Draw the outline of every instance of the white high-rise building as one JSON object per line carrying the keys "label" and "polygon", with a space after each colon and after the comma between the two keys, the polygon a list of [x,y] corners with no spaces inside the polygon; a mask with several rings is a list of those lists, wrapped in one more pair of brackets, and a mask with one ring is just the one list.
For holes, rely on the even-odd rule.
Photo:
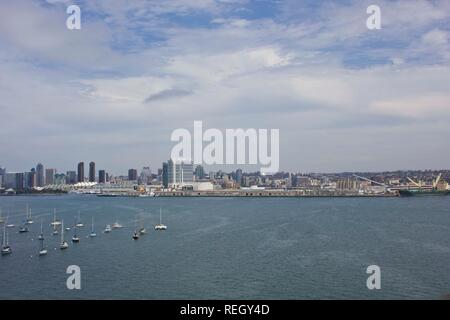
{"label": "white high-rise building", "polygon": [[193,183],[193,165],[192,161],[174,160],[170,159],[167,163],[168,169],[167,167],[168,173],[168,182],[169,186],[176,187],[181,187],[184,185]]}

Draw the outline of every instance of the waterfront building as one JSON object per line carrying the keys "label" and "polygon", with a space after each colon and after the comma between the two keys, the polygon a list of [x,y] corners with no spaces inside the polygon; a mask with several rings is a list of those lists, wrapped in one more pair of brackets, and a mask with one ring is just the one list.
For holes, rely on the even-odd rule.
{"label": "waterfront building", "polygon": [[95,162],[90,162],[89,165],[89,182],[94,182],[96,181],[95,172]]}
{"label": "waterfront building", "polygon": [[43,187],[45,184],[44,167],[41,163],[38,163],[36,166],[36,186],[39,187]]}
{"label": "waterfront building", "polygon": [[336,184],[336,189],[341,190],[345,190],[354,191],[359,189],[359,184],[357,180],[350,178],[341,178],[343,179],[339,179]]}
{"label": "waterfront building", "polygon": [[152,178],[151,170],[149,166],[145,167],[143,167],[143,168],[140,175],[140,183],[148,185],[149,184],[151,184]]}
{"label": "waterfront building", "polygon": [[164,188],[168,188],[169,181],[168,178],[168,163],[166,162],[164,162],[162,166],[163,166],[162,171],[162,183],[164,187]]}
{"label": "waterfront building", "polygon": [[78,163],[77,172],[77,182],[84,182],[84,162],[80,162]]}
{"label": "waterfront building", "polygon": [[205,172],[203,166],[199,165],[197,165],[194,172],[195,178],[197,180],[201,180],[205,178]]}
{"label": "waterfront building", "polygon": [[66,183],[69,184],[76,184],[78,182],[77,177],[77,173],[74,171],[67,171],[66,176]]}
{"label": "waterfront building", "polygon": [[62,173],[56,174],[58,173],[55,173],[54,178],[54,184],[56,185],[60,185],[65,184],[66,179],[66,175]]}
{"label": "waterfront building", "polygon": [[11,188],[15,190],[23,190],[24,188],[24,174],[22,173],[6,173],[5,178],[4,186],[7,190]]}
{"label": "waterfront building", "polygon": [[237,185],[242,186],[243,174],[242,169],[237,169],[235,173],[235,180],[237,184]]}
{"label": "waterfront building", "polygon": [[137,169],[129,169],[128,172],[128,180],[131,181],[137,181]]}
{"label": "waterfront building", "polygon": [[6,173],[6,168],[0,166],[0,188],[3,187],[4,182]]}
{"label": "waterfront building", "polygon": [[105,170],[99,170],[99,183],[106,183],[106,174]]}
{"label": "waterfront building", "polygon": [[182,187],[187,184],[192,184],[193,180],[193,163],[189,161],[179,160],[173,160],[171,159],[167,161],[167,170],[168,174],[167,177],[168,181],[168,185],[175,188]]}
{"label": "waterfront building", "polygon": [[28,189],[31,189],[35,187],[36,185],[36,173],[34,168],[29,172],[25,172],[24,175],[24,187]]}
{"label": "waterfront building", "polygon": [[56,172],[56,169],[45,169],[45,185],[53,185],[54,183],[55,176]]}

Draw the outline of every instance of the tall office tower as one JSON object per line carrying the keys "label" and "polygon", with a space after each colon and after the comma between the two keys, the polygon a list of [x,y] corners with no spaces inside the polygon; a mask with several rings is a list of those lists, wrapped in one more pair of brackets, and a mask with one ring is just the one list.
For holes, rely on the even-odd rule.
{"label": "tall office tower", "polygon": [[77,174],[77,182],[84,182],[84,162],[80,162],[78,163]]}
{"label": "tall office tower", "polygon": [[168,188],[168,164],[169,163],[165,162],[162,165],[162,174],[161,172],[162,178],[162,183],[164,187],[164,188]]}
{"label": "tall office tower", "polygon": [[106,183],[106,174],[105,170],[99,170],[98,177],[99,177],[98,179],[99,181],[97,182],[102,183]]}
{"label": "tall office tower", "polygon": [[94,182],[96,181],[95,172],[95,162],[90,162],[89,165],[89,182]]}
{"label": "tall office tower", "polygon": [[167,161],[168,183],[169,186],[173,186],[180,185],[193,182],[193,163],[188,161],[179,160],[175,161],[171,159]]}
{"label": "tall office tower", "polygon": [[24,174],[22,173],[6,173],[5,178],[4,184],[5,188],[9,189],[10,188],[17,190],[22,190],[24,187]]}
{"label": "tall office tower", "polygon": [[44,170],[44,166],[40,163],[38,163],[36,167],[36,186],[39,187],[43,187],[45,184]]}
{"label": "tall office tower", "polygon": [[67,171],[66,176],[66,184],[76,184],[77,182],[77,173],[74,171]]}
{"label": "tall office tower", "polygon": [[196,166],[194,174],[195,174],[196,181],[197,180],[199,180],[204,179],[205,175],[205,173],[204,169],[201,165],[197,165],[199,166]]}
{"label": "tall office tower", "polygon": [[131,181],[137,181],[137,169],[129,169],[128,172],[128,180]]}
{"label": "tall office tower", "polygon": [[5,179],[6,172],[6,168],[0,166],[0,187],[4,187],[3,186]]}
{"label": "tall office tower", "polygon": [[36,185],[36,174],[34,170],[34,169],[29,172],[25,172],[24,175],[24,187],[27,189],[31,189],[35,187]]}
{"label": "tall office tower", "polygon": [[45,185],[50,185],[54,184],[56,172],[56,169],[45,169]]}
{"label": "tall office tower", "polygon": [[235,175],[236,183],[241,186],[242,185],[242,181],[243,173],[241,169],[237,169],[235,173]]}

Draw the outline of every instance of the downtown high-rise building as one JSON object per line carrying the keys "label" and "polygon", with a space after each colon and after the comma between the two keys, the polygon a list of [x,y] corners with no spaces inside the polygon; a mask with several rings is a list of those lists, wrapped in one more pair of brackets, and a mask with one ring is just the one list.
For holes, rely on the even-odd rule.
{"label": "downtown high-rise building", "polygon": [[193,183],[193,163],[189,161],[179,160],[174,160],[170,159],[165,163],[163,163],[163,185],[166,187],[172,186],[171,187],[181,186],[185,184]]}
{"label": "downtown high-rise building", "polygon": [[45,169],[45,185],[53,185],[55,182],[56,169]]}
{"label": "downtown high-rise building", "polygon": [[95,162],[90,162],[89,165],[89,182],[94,182],[96,181],[95,172]]}
{"label": "downtown high-rise building", "polygon": [[29,172],[25,172],[24,175],[24,187],[28,189],[32,189],[32,188],[36,187],[36,172],[34,168],[32,168]]}
{"label": "downtown high-rise building", "polygon": [[39,187],[43,187],[45,184],[44,167],[41,163],[38,163],[36,166],[36,186]]}
{"label": "downtown high-rise building", "polygon": [[197,165],[195,169],[194,173],[196,180],[200,180],[205,178],[205,172],[203,166],[199,165]]}
{"label": "downtown high-rise building", "polygon": [[79,162],[77,168],[77,182],[84,182],[84,162]]}
{"label": "downtown high-rise building", "polygon": [[106,174],[105,170],[99,170],[98,177],[98,182],[101,183],[106,183]]}
{"label": "downtown high-rise building", "polygon": [[4,184],[6,172],[6,168],[0,166],[0,188],[2,188]]}
{"label": "downtown high-rise building", "polygon": [[137,181],[137,169],[129,169],[128,172],[128,180],[131,181]]}
{"label": "downtown high-rise building", "polygon": [[77,177],[77,172],[75,171],[67,171],[66,176],[66,184],[76,184],[78,180]]}

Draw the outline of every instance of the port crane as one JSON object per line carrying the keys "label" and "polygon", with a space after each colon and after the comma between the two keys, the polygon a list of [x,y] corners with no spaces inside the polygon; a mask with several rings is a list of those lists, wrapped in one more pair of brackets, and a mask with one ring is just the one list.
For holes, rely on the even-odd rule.
{"label": "port crane", "polygon": [[356,175],[357,174],[353,174],[354,177],[370,182],[384,187],[389,191],[390,191],[391,186],[387,185],[387,184],[376,181],[371,179]]}

